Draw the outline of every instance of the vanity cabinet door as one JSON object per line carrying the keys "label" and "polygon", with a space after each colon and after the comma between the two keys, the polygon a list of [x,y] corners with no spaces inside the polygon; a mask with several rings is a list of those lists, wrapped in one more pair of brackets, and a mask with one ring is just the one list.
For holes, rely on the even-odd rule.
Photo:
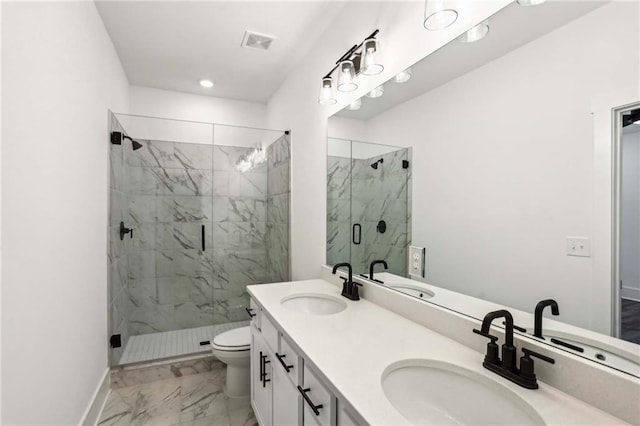
{"label": "vanity cabinet door", "polygon": [[278,426],[295,426],[299,424],[299,410],[301,402],[301,397],[298,392],[296,387],[288,377],[288,374],[283,366],[278,363],[272,368],[273,374],[273,425]]}
{"label": "vanity cabinet door", "polygon": [[303,380],[304,384],[299,390],[300,394],[306,395],[303,402],[304,407],[303,418],[303,424],[311,426],[329,426],[333,424],[331,420],[332,405],[332,396],[323,384],[305,363],[304,368]]}
{"label": "vanity cabinet door", "polygon": [[254,326],[252,328],[251,367],[250,365],[251,383],[251,389],[252,405],[257,419],[261,426],[272,426],[272,415],[273,363],[273,357],[268,349],[260,332]]}

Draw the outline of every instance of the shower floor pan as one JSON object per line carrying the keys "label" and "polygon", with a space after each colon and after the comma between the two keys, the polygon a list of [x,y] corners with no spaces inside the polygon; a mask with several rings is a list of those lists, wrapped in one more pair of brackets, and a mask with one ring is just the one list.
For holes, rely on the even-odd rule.
{"label": "shower floor pan", "polygon": [[212,341],[215,336],[223,332],[233,329],[249,325],[249,321],[235,322],[173,331],[153,333],[135,336],[131,336],[128,341],[119,364],[128,364],[194,354],[211,351],[210,345],[200,345],[200,342],[208,340]]}

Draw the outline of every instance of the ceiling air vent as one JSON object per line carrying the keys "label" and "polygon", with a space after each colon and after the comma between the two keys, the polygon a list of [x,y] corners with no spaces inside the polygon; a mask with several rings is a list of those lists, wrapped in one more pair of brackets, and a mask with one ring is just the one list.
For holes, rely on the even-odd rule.
{"label": "ceiling air vent", "polygon": [[251,48],[261,50],[268,50],[273,42],[277,37],[260,33],[246,30],[242,43],[242,47]]}

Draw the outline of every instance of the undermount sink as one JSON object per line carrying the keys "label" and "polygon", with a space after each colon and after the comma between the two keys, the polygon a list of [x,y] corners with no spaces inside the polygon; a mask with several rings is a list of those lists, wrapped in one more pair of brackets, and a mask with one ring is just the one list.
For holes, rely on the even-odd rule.
{"label": "undermount sink", "polygon": [[347,305],[343,300],[329,295],[312,293],[314,294],[296,294],[288,296],[282,299],[281,304],[288,309],[299,312],[316,315],[329,315],[338,313],[346,309]]}
{"label": "undermount sink", "polygon": [[397,283],[391,283],[385,285],[390,288],[391,288],[411,296],[426,299],[433,297],[435,295],[432,291],[422,288],[418,286],[414,286],[409,284]]}
{"label": "undermount sink", "polygon": [[531,406],[520,397],[504,386],[478,373],[444,362],[425,360],[406,360],[390,365],[382,375],[382,387],[385,395],[392,405],[408,420],[414,424],[475,424],[543,425],[544,422]]}

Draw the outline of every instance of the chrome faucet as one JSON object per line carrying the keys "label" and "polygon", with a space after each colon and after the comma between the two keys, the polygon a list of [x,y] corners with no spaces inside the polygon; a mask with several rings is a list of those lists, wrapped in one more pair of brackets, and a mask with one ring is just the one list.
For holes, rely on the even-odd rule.
{"label": "chrome faucet", "polygon": [[348,270],[348,277],[346,278],[343,277],[343,287],[341,295],[351,300],[356,301],[360,299],[358,290],[357,286],[363,286],[359,283],[353,282],[352,267],[349,262],[335,264],[331,273],[336,274],[337,270],[342,267],[346,267]]}

